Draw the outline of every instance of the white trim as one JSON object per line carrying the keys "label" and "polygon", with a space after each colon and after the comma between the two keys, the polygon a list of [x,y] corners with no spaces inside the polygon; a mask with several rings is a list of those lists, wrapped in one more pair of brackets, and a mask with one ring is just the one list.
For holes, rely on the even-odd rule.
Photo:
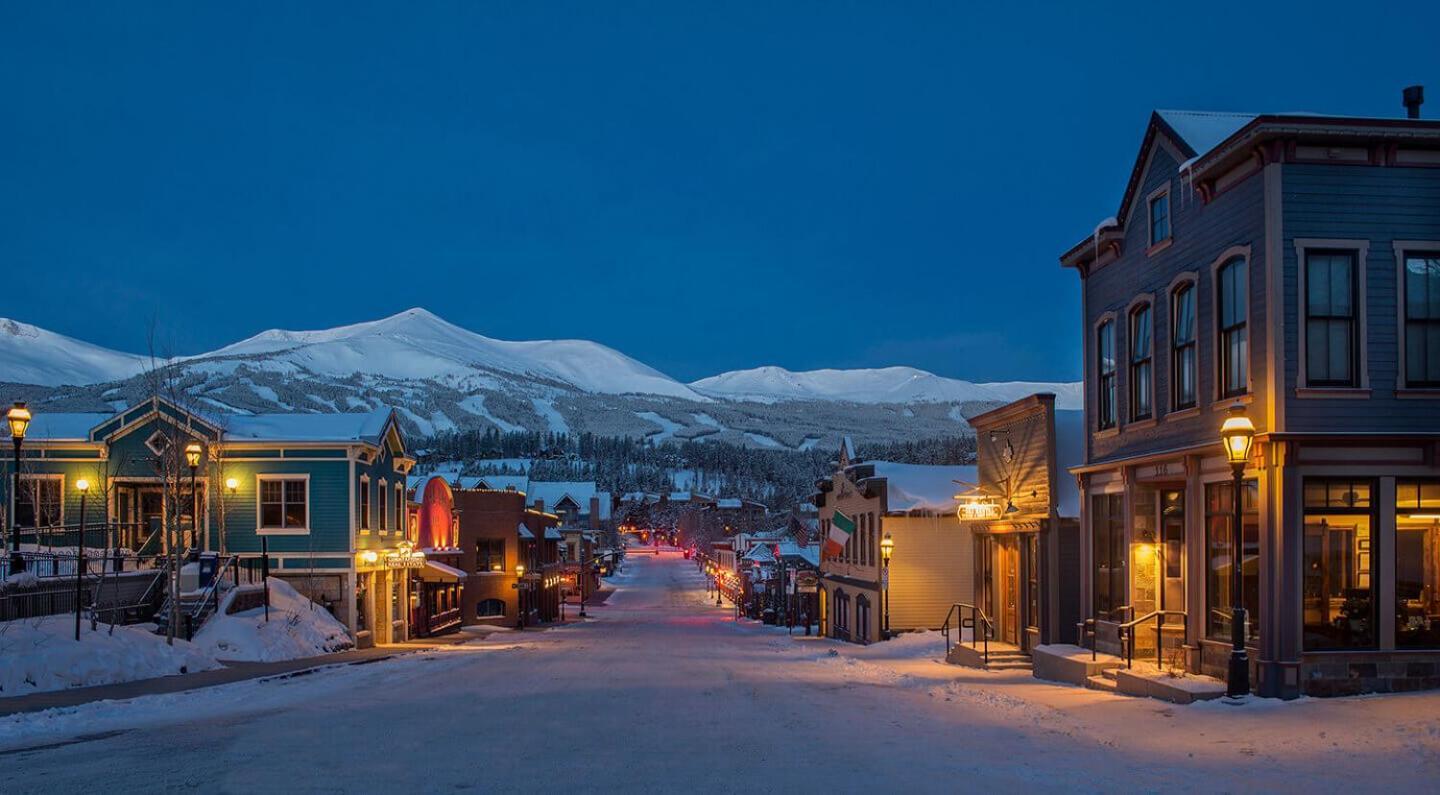
{"label": "white trim", "polygon": [[1406,397],[1428,397],[1427,393],[1432,387],[1408,387],[1406,368],[1407,360],[1405,330],[1405,259],[1407,252],[1420,250],[1440,251],[1440,240],[1392,240],[1392,246],[1394,253],[1396,273],[1395,296],[1395,313],[1397,325],[1397,373],[1396,388],[1397,392],[1407,392]]}
{"label": "white trim", "polygon": [[[15,508],[18,512],[18,494],[25,489],[24,481],[47,481],[58,480],[60,484],[58,496],[59,518],[58,525],[47,525],[47,527],[65,526],[66,480],[66,473],[27,473],[23,471],[24,462],[22,459],[22,470],[20,474],[21,485],[19,491],[12,495]],[[13,484],[13,471],[8,479]],[[11,461],[9,469],[13,470],[14,465]],[[5,518],[8,522],[9,515]]]}
{"label": "white trim", "polygon": [[[373,524],[370,520],[372,516],[373,493],[370,475],[366,473],[359,476],[359,483],[365,487],[365,499],[363,509],[357,507],[352,509],[359,514],[358,522],[352,522],[352,526],[368,533],[370,530],[374,529]],[[357,487],[356,501],[358,506],[360,493]],[[352,470],[355,463],[352,462]]]}
{"label": "white trim", "polygon": [[[310,474],[255,473],[255,535],[309,535],[312,518]],[[305,528],[275,527],[262,527],[262,519],[261,484],[266,481],[288,481],[290,480],[303,480],[306,488],[305,498],[306,524]],[[282,487],[282,506],[283,504],[283,485]]]}
{"label": "white trim", "polygon": [[[1363,239],[1340,239],[1296,238],[1294,244],[1297,260],[1297,324],[1296,335],[1298,347],[1296,389],[1369,389],[1367,316],[1366,305],[1367,291],[1366,282],[1367,260],[1370,241]],[[1354,322],[1358,325],[1352,342],[1357,348],[1354,365],[1357,369],[1355,386],[1312,386],[1308,380],[1307,353],[1308,324],[1307,255],[1318,250],[1354,252],[1356,271],[1352,299],[1355,304]]]}

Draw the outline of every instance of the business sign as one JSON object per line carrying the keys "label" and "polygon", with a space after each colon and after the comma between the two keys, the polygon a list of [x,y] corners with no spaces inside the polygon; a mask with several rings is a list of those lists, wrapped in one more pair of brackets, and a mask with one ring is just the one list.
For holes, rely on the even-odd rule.
{"label": "business sign", "polygon": [[814,593],[818,592],[819,580],[818,575],[812,571],[800,571],[795,574],[794,589],[796,593]]}

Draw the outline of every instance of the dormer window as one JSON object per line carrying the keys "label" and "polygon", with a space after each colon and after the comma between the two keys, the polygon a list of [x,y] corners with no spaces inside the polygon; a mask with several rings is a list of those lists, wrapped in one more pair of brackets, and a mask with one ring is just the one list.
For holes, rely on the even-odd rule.
{"label": "dormer window", "polygon": [[1149,246],[1153,248],[1167,242],[1171,239],[1171,225],[1169,195],[1169,189],[1168,185],[1149,197]]}

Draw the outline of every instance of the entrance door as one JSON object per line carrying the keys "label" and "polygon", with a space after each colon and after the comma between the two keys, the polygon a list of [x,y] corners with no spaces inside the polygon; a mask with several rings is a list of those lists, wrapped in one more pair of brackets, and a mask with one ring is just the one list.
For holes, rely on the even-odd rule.
{"label": "entrance door", "polygon": [[[1180,489],[1167,489],[1162,492],[1160,511],[1161,572],[1163,587],[1160,597],[1160,610],[1185,610],[1186,601],[1185,560],[1185,530],[1184,491]],[[1179,617],[1167,618],[1166,623],[1183,623]]]}
{"label": "entrance door", "polygon": [[161,553],[161,540],[156,530],[162,526],[164,514],[162,489],[159,485],[116,484],[116,520],[121,524],[117,544],[138,554],[152,555]]}
{"label": "entrance door", "polygon": [[999,618],[1001,639],[1007,643],[1019,645],[1019,625],[1020,585],[1019,552],[1016,540],[1013,536],[1002,539],[997,545],[1000,580],[1001,612]]}

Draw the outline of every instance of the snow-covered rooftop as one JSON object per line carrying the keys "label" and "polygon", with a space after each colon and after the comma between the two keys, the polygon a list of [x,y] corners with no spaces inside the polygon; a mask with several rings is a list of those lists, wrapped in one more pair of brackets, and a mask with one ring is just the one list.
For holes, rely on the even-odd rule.
{"label": "snow-covered rooftop", "polygon": [[542,499],[547,510],[552,510],[568,497],[576,504],[581,514],[588,514],[590,507],[590,499],[597,494],[596,484],[592,481],[569,482],[561,481],[552,482],[530,481],[526,492],[532,503]]}
{"label": "snow-covered rooftop", "polygon": [[1258,114],[1223,112],[1175,110],[1156,110],[1157,114],[1199,155],[1205,154],[1256,118]]}
{"label": "snow-covered rooftop", "polygon": [[524,524],[522,523],[518,525],[517,531],[519,538],[523,540],[535,540],[535,534]]}
{"label": "snow-covered rooftop", "polygon": [[866,464],[873,466],[876,478],[886,478],[888,498],[887,511],[894,512],[924,511],[946,513],[956,510],[958,503],[954,495],[968,488],[955,481],[971,484],[977,481],[977,467],[972,465],[950,466],[906,464],[884,461],[871,461]]}
{"label": "snow-covered rooftop", "polygon": [[[362,413],[283,413],[248,415],[201,415],[204,419],[221,427],[227,440],[309,442],[378,441],[392,410],[385,408]],[[68,413],[36,412],[26,438],[37,440],[86,440],[91,430],[117,415],[106,413]],[[2,435],[9,436],[7,425]]]}
{"label": "snow-covered rooftop", "polygon": [[[96,426],[113,418],[114,414],[104,413],[67,413],[33,412],[33,418],[24,438],[39,440],[88,440],[89,432]],[[0,437],[9,439],[10,435],[8,424],[0,422]]]}

